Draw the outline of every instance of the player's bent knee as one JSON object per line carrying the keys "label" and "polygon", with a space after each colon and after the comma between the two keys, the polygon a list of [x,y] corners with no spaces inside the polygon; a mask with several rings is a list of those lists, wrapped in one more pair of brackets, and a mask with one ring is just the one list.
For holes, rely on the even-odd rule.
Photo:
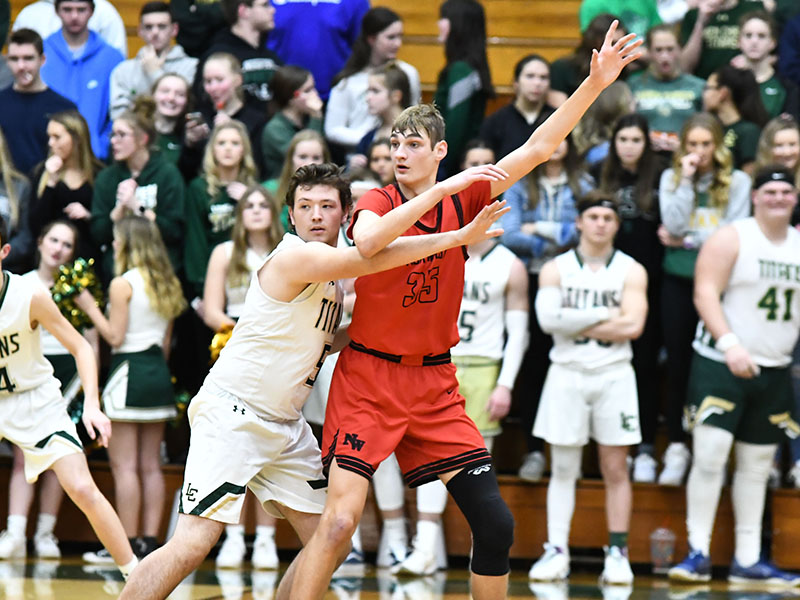
{"label": "player's bent knee", "polygon": [[471,569],[476,575],[499,576],[509,573],[509,551],[513,542],[514,520],[512,513],[501,496],[494,471],[479,467],[463,470],[448,482],[447,487],[469,524],[473,535],[473,545]]}
{"label": "player's bent knee", "polygon": [[325,536],[326,541],[337,547],[349,545],[351,538],[355,531],[358,524],[358,521],[355,515],[348,511],[331,511],[326,514],[324,513],[320,521],[320,527]]}

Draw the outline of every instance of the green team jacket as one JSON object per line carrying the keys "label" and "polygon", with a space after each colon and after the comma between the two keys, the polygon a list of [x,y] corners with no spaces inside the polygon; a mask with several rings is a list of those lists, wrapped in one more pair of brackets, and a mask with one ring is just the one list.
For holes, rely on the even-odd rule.
{"label": "green team jacket", "polygon": [[207,190],[207,181],[202,177],[197,177],[190,182],[186,194],[186,230],[184,254],[186,279],[197,296],[202,297],[205,277],[210,254],[216,245],[230,239],[235,218],[236,202],[229,197],[224,187],[219,189],[214,198],[210,197]]}
{"label": "green team jacket", "polygon": [[[153,152],[136,180],[138,185],[136,194],[143,205],[156,213],[155,222],[161,234],[175,272],[180,276],[182,264],[185,214],[185,188],[181,174],[175,165],[169,162],[157,152]],[[116,202],[116,191],[119,183],[132,176],[127,164],[116,162],[100,171],[95,181],[91,215],[91,233],[95,242],[101,249],[101,268],[107,283],[113,274],[114,256],[112,245],[113,235],[113,223],[109,215]]]}

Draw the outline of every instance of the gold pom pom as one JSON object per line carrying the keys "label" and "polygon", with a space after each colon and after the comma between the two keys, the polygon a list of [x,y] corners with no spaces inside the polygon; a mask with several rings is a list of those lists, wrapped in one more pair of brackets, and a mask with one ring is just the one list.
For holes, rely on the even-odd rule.
{"label": "gold pom pom", "polygon": [[92,294],[97,305],[102,308],[104,304],[102,288],[100,282],[93,269],[94,259],[87,260],[79,258],[69,265],[62,265],[59,269],[59,273],[51,290],[52,296],[60,311],[74,327],[80,331],[93,325],[89,317],[75,305],[75,297],[86,289]]}
{"label": "gold pom pom", "polygon": [[212,341],[209,347],[211,358],[210,363],[214,364],[219,357],[221,351],[230,339],[232,335],[233,328],[229,326],[224,326],[213,336]]}

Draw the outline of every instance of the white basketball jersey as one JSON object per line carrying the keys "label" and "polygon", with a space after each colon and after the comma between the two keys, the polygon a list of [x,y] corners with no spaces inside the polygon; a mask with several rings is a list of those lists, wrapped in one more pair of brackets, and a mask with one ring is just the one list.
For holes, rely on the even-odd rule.
{"label": "white basketball jersey", "polygon": [[[765,367],[781,367],[791,364],[793,351],[800,331],[800,233],[792,227],[787,227],[787,237],[781,244],[775,244],[766,238],[755,219],[751,217],[733,222],[739,239],[739,252],[721,301],[724,314],[728,324],[756,363]],[[696,337],[693,346],[698,353],[712,360],[725,362],[724,355],[714,347],[715,343],[701,321],[698,325]]]}
{"label": "white basketball jersey", "polygon": [[504,246],[497,244],[480,257],[471,257],[465,264],[465,274],[464,289],[458,324],[460,341],[450,352],[455,356],[478,356],[499,360],[503,358],[505,324],[505,294],[511,271],[516,256]]}
{"label": "white basketball jersey", "polygon": [[2,276],[3,280],[0,286],[0,397],[33,389],[53,379],[53,369],[42,353],[39,328],[32,329],[30,325],[30,305],[34,293],[42,289],[43,284],[3,271]]}
{"label": "white basketball jersey", "polygon": [[[205,381],[243,400],[264,417],[275,420],[297,420],[301,415],[301,409],[307,398],[322,364],[331,347],[342,313],[342,291],[337,281],[311,284],[289,303],[272,299],[261,288],[257,275],[260,268],[254,274],[245,301],[243,310],[230,338]],[[281,242],[265,260],[264,264],[279,252],[305,243],[296,235],[286,234]]]}
{"label": "white basketball jersey", "polygon": [[[602,306],[618,308],[621,303],[624,284],[634,260],[619,250],[615,250],[606,265],[594,272],[589,266],[584,264],[575,250],[571,250],[554,258],[560,275],[560,286],[562,294],[562,306],[574,309],[590,309]],[[631,359],[632,351],[629,341],[620,343],[599,341],[591,338],[553,334],[554,344],[549,356],[552,362],[584,370],[592,370]]]}

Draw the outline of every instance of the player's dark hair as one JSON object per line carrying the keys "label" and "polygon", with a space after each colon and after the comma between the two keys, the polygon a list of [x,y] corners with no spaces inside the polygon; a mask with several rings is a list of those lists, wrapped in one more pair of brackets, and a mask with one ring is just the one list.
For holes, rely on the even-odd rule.
{"label": "player's dark hair", "polygon": [[319,164],[312,164],[301,167],[295,172],[290,181],[285,200],[288,207],[293,209],[297,188],[307,190],[315,186],[328,186],[337,190],[343,211],[347,212],[352,202],[352,198],[349,181],[343,174],[343,169],[331,162]]}
{"label": "player's dark hair", "polygon": [[608,208],[614,211],[618,216],[618,211],[619,205],[614,194],[600,189],[592,189],[577,200],[576,208],[579,215],[588,210],[595,207],[599,207]]}
{"label": "player's dark hair", "polygon": [[40,56],[43,54],[43,40],[39,33],[31,29],[25,28],[21,28],[11,33],[8,40],[8,44],[15,44],[17,45],[30,44],[34,46]]}
{"label": "player's dark hair", "polygon": [[158,0],[154,1],[148,2],[141,7],[140,14],[140,19],[147,14],[158,13],[168,13],[170,16],[171,21],[172,19],[172,15],[170,7],[168,3]]}

